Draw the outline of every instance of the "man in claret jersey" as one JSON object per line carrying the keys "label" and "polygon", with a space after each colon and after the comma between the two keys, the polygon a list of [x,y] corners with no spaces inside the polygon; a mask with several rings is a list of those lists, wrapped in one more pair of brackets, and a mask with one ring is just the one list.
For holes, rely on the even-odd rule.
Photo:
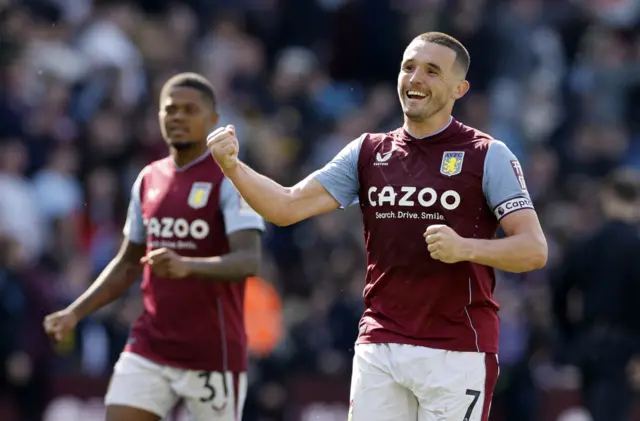
{"label": "man in claret jersey", "polygon": [[115,368],[106,397],[106,421],[157,421],[166,416],[179,400],[183,400],[195,421],[237,421],[241,419],[247,384],[247,355],[243,308],[245,279],[257,272],[260,256],[260,236],[265,223],[242,199],[207,151],[206,138],[218,121],[214,91],[206,79],[192,72],[173,76],[161,91],[159,117],[164,137],[169,147],[170,155],[145,167],[134,184],[124,231],[125,239],[118,254],[88,290],[67,308],[47,317],[44,323],[46,331],[57,341],[74,329],[78,321],[118,298],[133,284],[143,269],[142,292],[144,310],[132,327],[129,340]]}
{"label": "man in claret jersey", "polygon": [[[405,49],[398,78],[398,93],[404,116],[404,126],[388,133],[366,133],[346,146],[330,163],[290,189],[260,175],[238,160],[238,143],[232,127],[222,127],[209,135],[208,146],[220,166],[252,208],[275,224],[288,225],[318,214],[358,203],[362,211],[368,263],[364,291],[365,311],[360,323],[354,359],[350,406],[351,421],[487,421],[498,370],[499,305],[492,297],[495,284],[495,269],[517,273],[541,268],[547,261],[547,244],[530,199],[519,162],[505,144],[452,118],[453,103],[470,89],[465,77],[471,61],[462,43],[443,33],[425,33],[415,38]],[[506,232],[506,238],[495,239],[498,225]]]}

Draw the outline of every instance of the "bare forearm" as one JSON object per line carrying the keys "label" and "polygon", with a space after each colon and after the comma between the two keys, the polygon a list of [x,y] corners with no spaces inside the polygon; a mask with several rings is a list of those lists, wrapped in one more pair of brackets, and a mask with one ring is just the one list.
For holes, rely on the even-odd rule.
{"label": "bare forearm", "polygon": [[225,173],[232,182],[246,201],[258,214],[262,215],[265,219],[278,225],[285,224],[284,218],[287,213],[286,210],[289,206],[291,198],[290,189],[285,187],[270,179],[258,173],[243,163],[239,162],[238,166],[232,171]]}
{"label": "bare forearm", "polygon": [[468,256],[467,260],[476,263],[496,268],[496,269],[508,272],[517,273],[529,271],[541,268],[546,264],[547,254],[547,246],[546,241],[530,234],[519,234],[504,238],[488,240],[476,239],[466,239],[466,243]]}
{"label": "bare forearm", "polygon": [[214,281],[235,282],[242,281],[248,277],[256,275],[258,271],[260,258],[255,253],[241,251],[243,252],[234,252],[221,256],[198,258],[200,257],[184,257],[183,260],[188,266],[190,275],[206,278]]}
{"label": "bare forearm", "polygon": [[141,274],[142,266],[116,258],[110,262],[91,286],[77,299],[69,306],[79,320],[91,314],[122,296]]}

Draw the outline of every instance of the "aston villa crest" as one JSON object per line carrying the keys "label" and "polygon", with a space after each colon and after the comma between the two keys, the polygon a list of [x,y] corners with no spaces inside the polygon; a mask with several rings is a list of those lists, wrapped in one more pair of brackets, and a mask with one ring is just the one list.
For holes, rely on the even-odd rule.
{"label": "aston villa crest", "polygon": [[195,182],[192,186],[188,199],[188,205],[194,209],[199,209],[203,208],[207,205],[212,188],[212,183],[204,182]]}
{"label": "aston villa crest", "polygon": [[440,171],[443,175],[451,176],[459,174],[461,171],[464,158],[464,152],[451,151],[443,152],[443,156]]}

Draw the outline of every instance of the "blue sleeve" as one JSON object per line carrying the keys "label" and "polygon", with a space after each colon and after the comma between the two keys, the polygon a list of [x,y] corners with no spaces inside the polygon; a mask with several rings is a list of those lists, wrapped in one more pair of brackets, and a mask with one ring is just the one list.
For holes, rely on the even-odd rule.
{"label": "blue sleeve", "polygon": [[128,209],[127,218],[123,229],[123,233],[132,243],[142,244],[146,243],[146,231],[143,218],[140,194],[141,183],[144,171],[143,170],[134,183],[131,192],[131,196]]}
{"label": "blue sleeve", "polygon": [[234,232],[242,230],[254,229],[264,231],[265,225],[263,218],[254,211],[242,197],[229,179],[225,177],[220,188],[220,205],[224,221],[226,234],[228,235]]}
{"label": "blue sleeve", "polygon": [[358,160],[361,147],[366,135],[363,135],[352,141],[345,147],[327,164],[322,168],[311,174],[340,204],[343,209],[358,202],[358,192],[359,188],[358,171]]}
{"label": "blue sleeve", "polygon": [[485,159],[483,181],[483,191],[488,204],[498,220],[513,212],[524,209],[533,209],[533,205],[529,196],[526,185],[521,165],[516,157],[508,147],[502,142],[498,141],[494,141],[489,146]]}

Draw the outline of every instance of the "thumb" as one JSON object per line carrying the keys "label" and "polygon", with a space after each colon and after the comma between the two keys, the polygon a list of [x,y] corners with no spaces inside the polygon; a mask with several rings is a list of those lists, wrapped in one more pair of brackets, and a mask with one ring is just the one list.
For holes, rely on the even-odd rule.
{"label": "thumb", "polygon": [[143,256],[140,260],[140,264],[145,264],[149,261],[149,257],[147,256]]}
{"label": "thumb", "polygon": [[235,135],[235,127],[232,125],[228,125],[227,124],[226,129],[230,134]]}

